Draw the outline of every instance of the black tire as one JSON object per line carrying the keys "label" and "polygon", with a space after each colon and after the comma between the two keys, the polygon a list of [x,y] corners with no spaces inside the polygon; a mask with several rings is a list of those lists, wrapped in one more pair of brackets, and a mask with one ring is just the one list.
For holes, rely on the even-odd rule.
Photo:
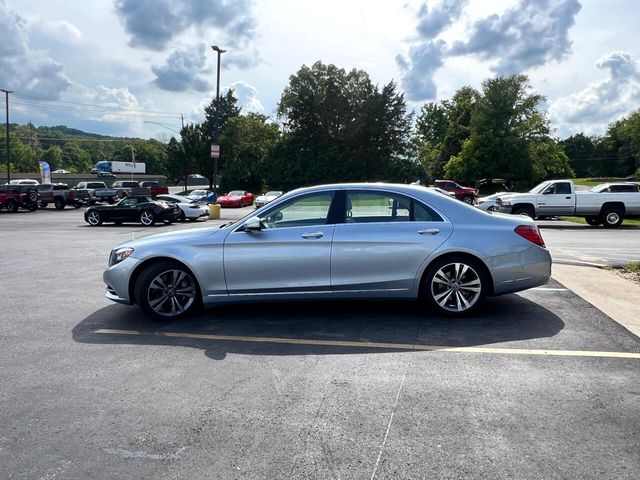
{"label": "black tire", "polygon": [[114,224],[118,226],[122,225],[123,222],[120,220],[116,220],[115,219]]}
{"label": "black tire", "polygon": [[139,277],[135,285],[135,295],[136,301],[143,311],[151,318],[157,321],[165,322],[179,319],[192,313],[199,309],[201,305],[200,291],[197,281],[191,272],[179,263],[162,261],[145,268]]}
{"label": "black tire", "polygon": [[98,226],[102,224],[103,223],[103,219],[102,219],[99,211],[95,210],[92,210],[87,213],[86,219],[87,223],[91,226]]}
{"label": "black tire", "polygon": [[32,212],[37,210],[38,209],[38,205],[35,203],[31,204],[30,204],[25,207],[28,211]]}
{"label": "black tire", "polygon": [[180,215],[179,220],[180,222],[184,222],[186,219],[186,218],[185,214],[183,210],[180,210]]}
{"label": "black tire", "polygon": [[421,289],[421,296],[435,313],[445,316],[462,316],[471,313],[480,306],[489,290],[489,279],[482,264],[477,260],[468,257],[452,255],[438,259],[427,269]]}
{"label": "black tire", "polygon": [[532,207],[528,207],[524,206],[525,207],[518,207],[514,209],[512,213],[516,215],[525,215],[533,219],[535,216],[535,212]]}
{"label": "black tire", "polygon": [[44,202],[44,201],[39,203],[39,207],[44,209],[45,208],[48,206],[48,202]]}
{"label": "black tire", "polygon": [[30,203],[37,203],[38,199],[38,195],[37,191],[33,190],[32,190],[28,192],[27,197]]}
{"label": "black tire", "polygon": [[82,203],[80,202],[74,202],[73,205],[74,208],[78,209],[82,207]]}
{"label": "black tire", "polygon": [[464,196],[462,200],[465,204],[466,203],[470,205],[472,205],[476,202],[474,202],[474,197],[472,196]]}
{"label": "black tire", "polygon": [[60,198],[56,198],[55,200],[54,198],[54,204],[55,208],[59,210],[63,210],[65,207],[65,202],[61,199]]}
{"label": "black tire", "polygon": [[5,207],[9,213],[17,213],[19,208],[17,203],[14,200],[10,199],[6,201]]}
{"label": "black tire", "polygon": [[597,226],[602,225],[603,222],[601,217],[599,216],[586,216],[585,219],[586,223],[592,226]]}
{"label": "black tire", "polygon": [[155,223],[155,217],[154,213],[150,210],[144,209],[146,210],[141,211],[139,218],[140,223],[144,226],[145,226],[149,227],[154,225]]}
{"label": "black tire", "polygon": [[624,216],[621,210],[617,208],[608,208],[603,210],[601,215],[602,223],[605,228],[617,228],[623,223]]}

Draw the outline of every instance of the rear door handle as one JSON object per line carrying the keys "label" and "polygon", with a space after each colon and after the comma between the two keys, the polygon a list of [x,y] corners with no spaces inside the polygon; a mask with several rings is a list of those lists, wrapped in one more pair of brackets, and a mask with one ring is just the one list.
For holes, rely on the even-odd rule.
{"label": "rear door handle", "polygon": [[422,235],[435,235],[439,233],[440,231],[440,230],[436,228],[431,228],[433,229],[426,229],[420,230],[416,233],[418,233]]}
{"label": "rear door handle", "polygon": [[324,235],[323,232],[309,232],[311,233],[306,233],[302,234],[302,238],[307,239],[321,238]]}

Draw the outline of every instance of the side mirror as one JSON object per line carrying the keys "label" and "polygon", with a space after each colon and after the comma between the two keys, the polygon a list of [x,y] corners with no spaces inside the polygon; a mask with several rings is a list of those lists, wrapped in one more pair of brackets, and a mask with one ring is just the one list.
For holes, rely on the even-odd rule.
{"label": "side mirror", "polygon": [[248,232],[259,231],[262,229],[261,221],[259,217],[255,216],[250,218],[244,223],[242,227],[242,231]]}

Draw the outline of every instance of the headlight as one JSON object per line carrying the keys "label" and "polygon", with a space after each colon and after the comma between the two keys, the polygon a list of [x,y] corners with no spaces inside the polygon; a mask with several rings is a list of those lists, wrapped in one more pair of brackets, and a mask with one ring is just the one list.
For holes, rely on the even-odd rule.
{"label": "headlight", "polygon": [[503,201],[500,203],[504,206],[510,206],[512,205],[511,201],[507,200],[508,201]]}
{"label": "headlight", "polygon": [[124,247],[112,251],[109,258],[109,266],[112,266],[124,260],[133,253],[134,249],[129,247]]}

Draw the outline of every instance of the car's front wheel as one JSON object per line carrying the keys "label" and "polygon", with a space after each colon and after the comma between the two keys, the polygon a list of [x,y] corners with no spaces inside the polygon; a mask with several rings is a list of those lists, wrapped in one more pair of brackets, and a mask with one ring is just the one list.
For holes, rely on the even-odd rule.
{"label": "car's front wheel", "polygon": [[592,226],[597,226],[602,225],[602,218],[599,216],[586,216],[585,219],[586,223]]}
{"label": "car's front wheel", "polygon": [[139,219],[141,224],[145,226],[150,226],[154,225],[155,221],[155,217],[152,211],[148,210],[143,210],[140,214],[140,215]]}
{"label": "car's front wheel", "polygon": [[93,211],[88,212],[86,217],[87,223],[91,226],[98,226],[102,224],[102,220],[101,216],[99,212],[95,210],[91,210]]}
{"label": "car's front wheel", "polygon": [[428,270],[423,285],[423,296],[434,311],[440,314],[450,316],[457,316],[470,313],[480,305],[486,295],[488,283],[482,267],[478,261],[465,257],[446,257],[433,263]]}
{"label": "car's front wheel", "polygon": [[198,284],[193,275],[182,265],[171,262],[161,262],[150,266],[143,271],[135,285],[136,301],[147,315],[156,320],[163,321],[176,320],[193,312],[199,308],[200,304]]}

